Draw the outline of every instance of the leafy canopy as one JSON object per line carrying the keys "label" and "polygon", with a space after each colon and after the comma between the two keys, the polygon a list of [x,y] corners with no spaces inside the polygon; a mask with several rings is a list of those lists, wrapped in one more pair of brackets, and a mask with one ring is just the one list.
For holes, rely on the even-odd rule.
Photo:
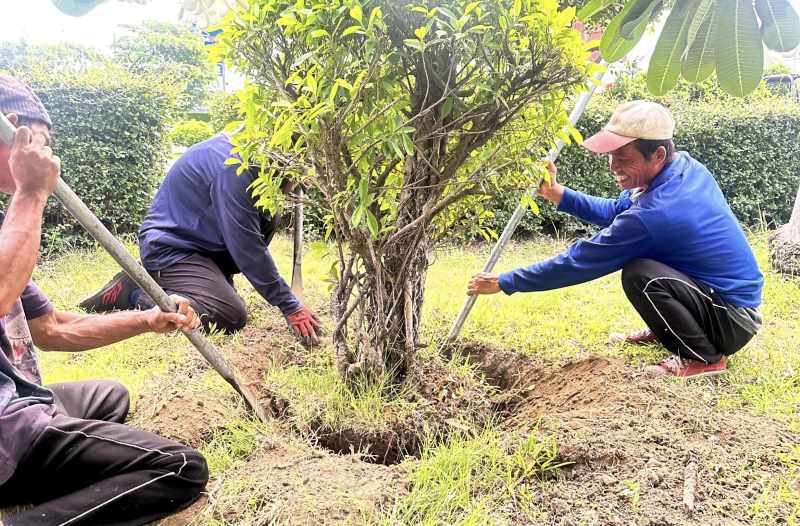
{"label": "leafy canopy", "polygon": [[298,1],[278,0],[252,0],[226,17],[219,52],[252,80],[243,93],[243,129],[235,138],[235,150],[247,164],[265,167],[256,189],[262,207],[277,207],[280,177],[292,173],[321,189],[330,208],[331,229],[344,236],[353,229],[364,229],[372,239],[400,240],[397,232],[409,223],[401,210],[416,199],[420,216],[417,225],[428,226],[434,217],[465,198],[525,187],[542,175],[536,163],[568,122],[562,105],[595,69],[579,33],[572,29],[575,8],[561,9],[557,0],[454,0],[411,3],[369,0]]}

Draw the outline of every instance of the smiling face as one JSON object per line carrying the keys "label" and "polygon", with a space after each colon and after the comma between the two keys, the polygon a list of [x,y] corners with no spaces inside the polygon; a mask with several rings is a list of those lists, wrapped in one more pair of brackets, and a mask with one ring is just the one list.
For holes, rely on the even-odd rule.
{"label": "smiling face", "polygon": [[[0,141],[0,192],[7,194],[13,194],[16,189],[16,185],[12,176],[9,162],[11,151],[11,146],[4,144]],[[50,141],[50,132],[48,127],[44,123],[34,122],[29,126],[34,133],[44,135],[47,139],[48,145]],[[16,119],[12,118],[12,123],[16,124]]]}
{"label": "smiling face", "polygon": [[646,188],[650,183],[661,171],[667,162],[667,150],[663,147],[659,147],[651,154],[649,159],[641,153],[634,143],[629,143],[609,153],[609,165],[612,172],[620,189]]}

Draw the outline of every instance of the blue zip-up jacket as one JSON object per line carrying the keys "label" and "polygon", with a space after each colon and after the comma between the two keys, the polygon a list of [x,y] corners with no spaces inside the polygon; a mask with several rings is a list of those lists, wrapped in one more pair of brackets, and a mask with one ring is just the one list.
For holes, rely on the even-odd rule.
{"label": "blue zip-up jacket", "polygon": [[623,191],[616,200],[590,196],[567,188],[557,209],[604,228],[591,238],[577,241],[563,253],[551,259],[499,275],[500,288],[506,293],[550,290],[586,282],[619,270],[628,262],[637,258],[653,259],[671,267],[706,285],[733,306],[754,308],[760,305],[764,279],[745,235],[712,175],[703,165],[683,151],[656,176],[647,189],[634,201],[629,190]]}
{"label": "blue zip-up jacket", "polygon": [[227,273],[241,272],[261,295],[272,305],[278,307],[284,315],[292,314],[301,307],[285,280],[279,274],[277,267],[268,250],[268,244],[273,233],[270,229],[271,219],[258,209],[248,188],[257,175],[249,170],[237,176],[235,165],[225,165],[232,147],[228,138],[221,133],[188,149],[171,168],[156,195],[139,232],[140,255],[146,268],[152,271],[162,270],[195,253],[200,253],[219,263]]}

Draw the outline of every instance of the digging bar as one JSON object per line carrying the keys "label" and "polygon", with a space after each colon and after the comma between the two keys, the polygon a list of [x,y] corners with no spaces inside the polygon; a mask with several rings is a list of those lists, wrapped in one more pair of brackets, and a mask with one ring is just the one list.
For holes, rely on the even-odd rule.
{"label": "digging bar", "polygon": [[293,231],[293,264],[291,289],[296,298],[302,303],[304,300],[304,292],[302,272],[302,261],[304,217],[303,194],[302,184],[299,184],[296,192],[297,200],[294,206]]}
{"label": "digging bar", "polygon": [[[520,202],[493,248],[482,272],[491,272],[499,260],[519,223],[528,210]],[[595,91],[598,83],[602,80],[604,74],[598,74],[588,86],[587,90],[581,93],[569,117],[571,123],[574,127],[580,119],[588,103]],[[446,339],[451,342],[457,338],[477,299],[477,296],[469,296],[462,307]],[[563,141],[558,140],[554,146],[548,153],[546,159],[555,162],[565,145]],[[537,193],[538,187],[529,190],[534,197]]]}
{"label": "digging bar", "polygon": [[[163,312],[177,312],[177,305],[127,251],[124,247],[111,233],[63,180],[59,178],[54,194],[62,204],[86,230],[114,259],[143,291],[149,295]],[[233,369],[219,352],[198,329],[182,332],[206,360],[242,397],[248,406],[260,420],[267,422],[270,418],[260,404],[254,391],[240,381]],[[0,141],[10,145],[13,141],[16,132],[14,125],[0,112]]]}

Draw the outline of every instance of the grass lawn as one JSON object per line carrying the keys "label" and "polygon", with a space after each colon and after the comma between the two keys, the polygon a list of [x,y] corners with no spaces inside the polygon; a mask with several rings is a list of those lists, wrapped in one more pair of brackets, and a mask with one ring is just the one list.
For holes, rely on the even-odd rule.
{"label": "grass lawn", "polygon": [[[509,437],[490,424],[442,443],[423,446],[419,460],[405,462],[398,467],[408,481],[397,501],[382,502],[351,515],[341,523],[408,524],[475,524],[546,523],[536,509],[537,484],[519,484],[521,473],[545,479],[558,469],[558,445],[552,437],[533,433]],[[258,424],[247,418],[240,404],[232,404],[224,422],[198,445],[209,460],[214,480],[211,503],[193,518],[193,524],[280,524],[287,514],[264,489],[268,484],[248,468],[269,443],[282,450],[292,443],[301,449],[310,447],[300,429],[313,420],[322,418],[329,427],[344,419],[355,419],[367,426],[379,426],[386,414],[405,414],[411,409],[403,396],[390,396],[380,389],[369,389],[354,395],[335,376],[329,352],[317,352],[301,364],[267,368],[263,380],[281,392],[292,393],[293,411],[291,426]],[[662,358],[664,353],[657,348],[607,344],[608,332],[641,328],[642,322],[626,302],[617,273],[591,283],[557,291],[480,298],[461,336],[533,356],[562,362],[597,354],[623,358],[635,368]],[[800,428],[800,283],[767,273],[763,311],[765,324],[760,334],[730,361],[730,372],[721,380],[692,382],[690,388],[705,404],[743,411],[778,421],[797,433]],[[175,372],[197,366],[196,354],[182,337],[146,335],[104,349],[80,354],[41,353],[42,367],[46,382],[94,378],[115,378],[127,384],[136,399],[149,393],[154,381],[161,387],[179,379]],[[482,266],[490,247],[478,245],[439,251],[429,272],[426,291],[424,339],[428,346],[421,356],[434,356],[463,302],[467,279]],[[34,277],[60,309],[69,309],[108,280],[118,268],[102,251],[83,251],[41,264]],[[746,515],[721,524],[799,524],[800,494],[791,486],[800,475],[800,447],[780,458],[787,468],[782,476],[762,484]],[[556,253],[564,244],[550,239],[516,243],[501,260],[498,270],[515,268]],[[309,305],[325,303],[327,266],[320,250],[308,250],[303,268]],[[268,309],[245,281],[238,279],[239,288],[254,311],[250,325],[279,327],[282,322],[275,309]],[[199,389],[225,391],[221,381],[208,371],[181,379]],[[290,276],[290,243],[285,237],[274,240],[272,250],[285,277]],[[251,345],[247,335],[213,338],[230,355]],[[635,516],[640,489],[634,482],[622,481],[621,492]],[[762,269],[767,269],[765,234],[751,236]],[[468,365],[454,362],[448,365],[454,377],[470,373]],[[314,488],[314,474],[297,488]],[[282,339],[273,345],[300,349]],[[521,503],[527,503],[524,521],[520,517]],[[680,400],[675,400],[675,410],[680,411]]]}

